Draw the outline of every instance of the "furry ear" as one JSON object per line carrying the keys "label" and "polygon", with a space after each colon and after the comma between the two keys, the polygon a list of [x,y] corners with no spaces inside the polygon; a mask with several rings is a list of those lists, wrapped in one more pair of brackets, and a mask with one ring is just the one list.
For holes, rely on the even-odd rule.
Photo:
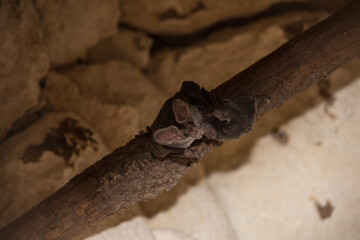
{"label": "furry ear", "polygon": [[162,145],[169,145],[173,143],[173,142],[182,138],[182,132],[180,132],[178,128],[174,126],[170,126],[168,127],[156,130],[153,134],[153,139],[157,142]]}
{"label": "furry ear", "polygon": [[176,121],[181,124],[182,124],[186,122],[190,119],[191,119],[189,108],[188,104],[180,99],[176,98],[177,99],[174,99],[172,103],[172,107],[175,117]]}

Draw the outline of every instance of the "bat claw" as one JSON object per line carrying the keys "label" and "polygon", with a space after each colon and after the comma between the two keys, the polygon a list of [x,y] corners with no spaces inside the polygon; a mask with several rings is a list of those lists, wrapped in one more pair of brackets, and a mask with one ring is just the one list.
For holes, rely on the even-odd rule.
{"label": "bat claw", "polygon": [[225,117],[226,113],[222,110],[218,109],[215,109],[213,113],[213,116],[219,120],[222,121],[226,121],[228,125],[229,121],[230,123],[231,118],[226,116]]}

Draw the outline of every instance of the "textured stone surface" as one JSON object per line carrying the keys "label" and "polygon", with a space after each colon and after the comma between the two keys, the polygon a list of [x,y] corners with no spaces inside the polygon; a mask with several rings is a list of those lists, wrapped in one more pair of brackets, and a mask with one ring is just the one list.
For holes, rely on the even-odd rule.
{"label": "textured stone surface", "polygon": [[194,240],[194,238],[185,235],[181,233],[176,231],[177,230],[163,229],[157,229],[153,231],[153,235],[154,234],[156,240],[170,240],[168,239],[175,240]]}
{"label": "textured stone surface", "polygon": [[15,120],[22,117],[28,109],[34,106],[38,102],[39,88],[39,81],[46,73],[49,65],[41,37],[38,17],[34,8],[32,1],[28,0],[14,1],[7,0],[1,1],[0,10],[0,103],[0,140],[7,134]]}
{"label": "textured stone surface", "polygon": [[139,130],[139,112],[134,108],[126,105],[120,106],[103,103],[94,98],[87,98],[81,95],[75,84],[70,81],[70,79],[65,76],[55,72],[50,72],[47,78],[44,94],[46,98],[54,109],[60,111],[70,111],[75,113],[91,125],[100,135],[108,147],[112,150],[128,142]]}
{"label": "textured stone surface", "polygon": [[[238,237],[244,239],[342,239],[360,239],[360,210],[358,203],[360,199],[360,175],[359,148],[360,130],[357,126],[360,119],[359,103],[360,79],[335,94],[336,100],[326,113],[323,103],[312,110],[281,127],[287,133],[290,139],[287,145],[280,144],[269,134],[258,141],[251,150],[248,156],[247,164],[232,171],[214,174],[209,178],[209,182]],[[316,208],[316,202],[321,206]],[[330,204],[326,207],[327,200]],[[327,113],[331,112],[332,116]]]}
{"label": "textured stone surface", "polygon": [[[87,240],[112,240],[116,239],[137,240],[156,240],[153,236],[152,232],[147,223],[147,219],[145,217],[141,216],[141,212],[136,205],[131,212],[130,216],[123,216],[116,218],[116,222],[122,222],[116,225],[101,232],[86,239]],[[125,215],[121,213],[117,215]]]}
{"label": "textured stone surface", "polygon": [[150,227],[154,229],[170,229],[185,236],[190,236],[194,239],[210,240],[221,239],[227,240],[234,239],[232,230],[224,214],[221,210],[214,195],[210,192],[205,182],[200,182],[200,183],[188,189],[188,191],[178,198],[176,204],[167,210],[159,213],[149,220]]}
{"label": "textured stone surface", "polygon": [[180,87],[182,81],[195,81],[206,88],[211,89],[232,76],[241,71],[262,57],[274,50],[292,37],[294,33],[299,33],[306,27],[324,17],[325,14],[296,13],[269,19],[265,19],[245,27],[239,28],[229,28],[218,32],[207,38],[203,41],[182,49],[166,50],[155,55],[149,70],[149,74],[153,81],[167,93],[172,94]]}
{"label": "textured stone surface", "polygon": [[57,66],[64,64],[68,64],[73,62],[80,58],[84,57],[88,48],[95,44],[98,40],[115,34],[117,29],[117,25],[120,15],[120,10],[117,0],[77,0],[79,1],[63,0],[50,1],[44,0],[36,0],[36,4],[40,16],[45,42],[49,56],[52,65]]}
{"label": "textured stone surface", "polygon": [[222,1],[212,0],[182,0],[158,1],[136,0],[122,0],[121,3],[124,15],[122,21],[128,23],[141,29],[145,29],[150,32],[155,33],[180,35],[178,34],[187,34],[203,28],[220,21],[238,17],[248,17],[265,10],[274,4],[284,2],[291,2],[286,0],[259,0],[255,1],[243,0],[226,0]]}
{"label": "textured stone surface", "polygon": [[52,113],[45,115],[25,130],[18,134],[13,136],[0,146],[0,191],[2,195],[0,202],[0,224],[1,226],[23,213],[58,189],[86,167],[91,165],[97,161],[109,151],[102,142],[99,136],[85,123],[74,114],[66,113]]}
{"label": "textured stone surface", "polygon": [[81,94],[86,97],[91,98],[96,98],[98,101],[121,106],[126,105],[132,106],[138,110],[140,118],[140,125],[135,125],[140,129],[145,129],[146,126],[150,125],[157,115],[160,108],[166,99],[163,93],[156,87],[136,68],[127,62],[119,61],[111,61],[103,64],[98,64],[78,66],[64,71],[64,73],[71,78],[78,87]]}
{"label": "textured stone surface", "polygon": [[146,67],[149,62],[150,58],[150,50],[152,46],[152,39],[143,33],[139,31],[133,31],[125,29],[120,29],[118,33],[114,36],[101,40],[96,45],[89,49],[87,54],[86,61],[95,63],[98,62],[104,62],[108,60],[115,59],[124,60],[129,62],[137,67],[142,68]]}

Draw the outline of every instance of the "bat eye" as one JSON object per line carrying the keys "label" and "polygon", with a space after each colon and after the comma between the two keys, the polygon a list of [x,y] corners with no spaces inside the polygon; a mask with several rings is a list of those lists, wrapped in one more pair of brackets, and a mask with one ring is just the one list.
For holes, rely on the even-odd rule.
{"label": "bat eye", "polygon": [[187,133],[183,133],[185,137],[188,137],[189,135]]}

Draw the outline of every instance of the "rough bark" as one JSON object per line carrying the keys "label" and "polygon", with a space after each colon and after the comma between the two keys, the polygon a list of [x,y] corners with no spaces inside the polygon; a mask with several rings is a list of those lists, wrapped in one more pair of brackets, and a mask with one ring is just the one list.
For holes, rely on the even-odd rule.
{"label": "rough bark", "polygon": [[217,87],[214,91],[226,98],[231,99],[243,92],[248,94],[265,96],[270,99],[270,104],[260,109],[259,116],[274,108],[280,106],[294,95],[303,91],[312,85],[323,79],[335,69],[354,58],[360,56],[360,18],[359,14],[360,6],[360,2],[354,2],[301,34],[297,36],[270,54],[243,71],[239,73],[226,82]]}
{"label": "rough bark", "polygon": [[[100,221],[110,215],[135,204],[155,197],[163,191],[171,189],[189,169],[191,165],[187,159],[174,157],[162,159],[157,159],[151,152],[152,140],[150,135],[139,135],[123,147],[119,148],[74,178],[62,188],[21,216],[0,230],[0,239],[72,239],[86,232]],[[258,117],[273,108],[278,107],[286,100],[327,76],[331,71],[360,54],[360,2],[357,1],[301,34],[275,51],[213,90],[217,94],[230,100],[242,95],[264,96],[268,101],[263,101],[258,110]]]}

